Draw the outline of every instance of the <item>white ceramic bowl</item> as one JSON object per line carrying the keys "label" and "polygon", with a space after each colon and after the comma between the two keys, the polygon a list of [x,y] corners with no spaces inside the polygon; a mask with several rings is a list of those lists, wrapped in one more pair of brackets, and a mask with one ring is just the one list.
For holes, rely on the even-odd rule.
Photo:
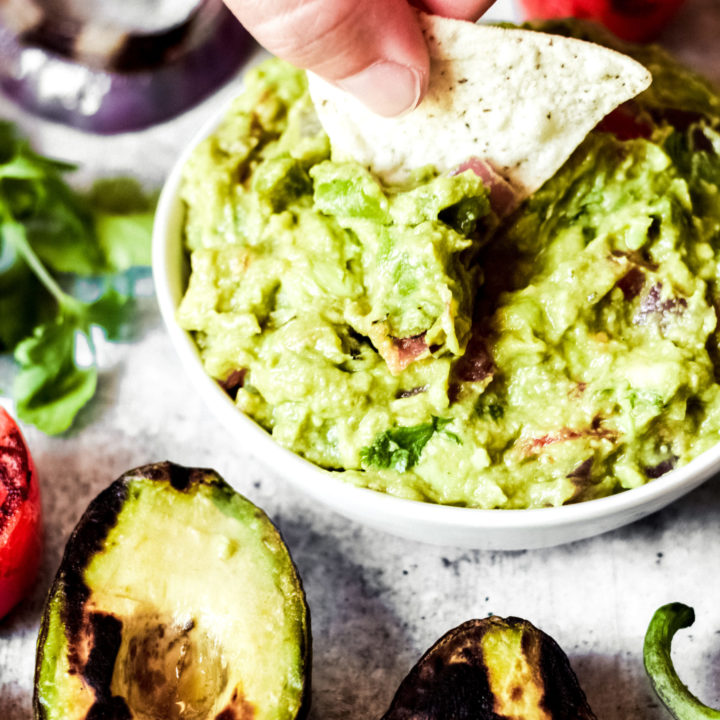
{"label": "white ceramic bowl", "polygon": [[554,508],[526,510],[486,510],[438,505],[402,499],[344,483],[339,474],[325,471],[277,444],[267,432],[239,411],[219,385],[205,373],[192,337],[176,323],[176,310],[185,289],[187,266],[183,246],[184,206],[178,195],[182,169],[194,146],[212,132],[222,118],[222,113],[207,122],[180,157],[170,173],[160,197],[153,234],[153,273],[158,302],[172,342],[189,377],[211,409],[237,440],[243,450],[256,456],[312,498],[345,516],[379,530],[428,543],[498,550],[532,549],[574,541],[618,528],[658,510],[699,485],[720,469],[720,443],[688,464],[642,486],[610,497]]}

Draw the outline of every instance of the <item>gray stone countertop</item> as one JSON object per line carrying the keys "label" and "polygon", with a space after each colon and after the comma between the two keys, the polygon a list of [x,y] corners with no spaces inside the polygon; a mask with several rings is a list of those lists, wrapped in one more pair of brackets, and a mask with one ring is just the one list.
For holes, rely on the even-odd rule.
{"label": "gray stone countertop", "polygon": [[[165,459],[189,465],[214,467],[237,488],[269,513],[284,535],[301,574],[312,613],[313,647],[313,720],[373,719],[382,716],[403,676],[427,648],[447,630],[465,620],[494,614],[526,617],[554,637],[566,652],[600,720],[661,719],[669,717],[654,697],[642,667],[642,637],[654,609],[676,599],[696,608],[697,624],[677,636],[674,655],[680,674],[703,700],[720,707],[720,557],[720,484],[717,477],[661,512],[616,532],[552,549],[519,552],[485,552],[419,544],[372,531],[316,506],[258,460],[239,454],[234,439],[208,411],[184,375],[163,328],[152,295],[140,299],[136,338],[130,343],[104,346],[98,394],[66,435],[50,439],[30,427],[23,428],[39,469],[45,520],[46,547],[40,575],[33,594],[0,624],[0,720],[30,719],[35,643],[44,599],[69,534],[92,497],[128,468]],[[237,90],[233,82],[208,101],[178,119],[148,131],[111,137],[91,136],[30,117],[0,98],[0,116],[14,118],[42,151],[83,164],[80,181],[107,174],[132,172],[151,184],[159,184],[175,156],[205,118]],[[690,0],[662,41],[690,63],[720,83],[720,11],[716,0]],[[5,358],[0,361],[0,387],[5,387],[12,368]],[[512,6],[501,0],[492,17],[511,17]]]}

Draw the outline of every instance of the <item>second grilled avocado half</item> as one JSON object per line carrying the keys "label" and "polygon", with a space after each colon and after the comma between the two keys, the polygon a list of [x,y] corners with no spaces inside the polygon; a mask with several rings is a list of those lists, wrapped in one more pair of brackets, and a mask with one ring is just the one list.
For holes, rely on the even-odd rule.
{"label": "second grilled avocado half", "polygon": [[310,635],[308,610],[299,577],[280,534],[261,510],[229,487],[215,472],[162,463],[136,469],[124,474],[91,503],[70,538],[45,609],[38,646],[34,703],[36,720],[229,720],[251,717],[255,720],[300,720],[307,715],[310,692]]}
{"label": "second grilled avocado half", "polygon": [[484,619],[470,620],[448,632],[433,645],[411,670],[398,689],[390,708],[381,720],[596,720],[566,655],[551,637],[522,618],[492,616]]}

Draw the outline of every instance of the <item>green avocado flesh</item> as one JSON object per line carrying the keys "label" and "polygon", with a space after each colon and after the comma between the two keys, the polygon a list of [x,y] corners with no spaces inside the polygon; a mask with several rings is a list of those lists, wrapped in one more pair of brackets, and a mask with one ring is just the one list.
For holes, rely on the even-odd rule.
{"label": "green avocado flesh", "polygon": [[[193,271],[177,316],[182,326],[193,333],[207,372],[225,387],[238,406],[283,445],[354,484],[412,499],[480,508],[537,508],[593,499],[642,485],[715,445],[720,429],[720,398],[717,317],[720,262],[720,99],[708,84],[655,48],[621,47],[652,69],[654,85],[599,125],[553,178],[508,218],[496,217],[481,181],[469,170],[450,176],[420,170],[406,187],[385,187],[362,166],[334,160],[310,102],[303,73],[273,60],[250,73],[245,88],[215,133],[199,145],[186,166],[182,194],[187,207],[185,237]],[[586,35],[586,26],[554,23],[547,30]]]}
{"label": "green avocado flesh", "polygon": [[129,471],[93,501],[72,535],[46,605],[38,646],[35,703],[37,720],[294,720],[305,716],[309,695],[309,617],[301,584],[282,538],[264,513],[224,483],[215,472],[162,463]]}

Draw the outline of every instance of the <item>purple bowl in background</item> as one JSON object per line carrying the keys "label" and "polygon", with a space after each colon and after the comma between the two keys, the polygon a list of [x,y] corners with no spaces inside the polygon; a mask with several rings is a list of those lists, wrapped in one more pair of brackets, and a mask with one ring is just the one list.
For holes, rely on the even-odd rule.
{"label": "purple bowl in background", "polygon": [[197,103],[234,75],[254,44],[252,38],[219,0],[206,0],[183,23],[154,34],[128,34],[120,37],[121,43],[110,42],[107,56],[83,56],[78,50],[77,37],[67,37],[79,28],[61,27],[44,19],[29,28],[11,30],[7,22],[0,25],[0,88],[12,99],[31,112],[91,132],[108,134],[140,129],[173,117]]}

